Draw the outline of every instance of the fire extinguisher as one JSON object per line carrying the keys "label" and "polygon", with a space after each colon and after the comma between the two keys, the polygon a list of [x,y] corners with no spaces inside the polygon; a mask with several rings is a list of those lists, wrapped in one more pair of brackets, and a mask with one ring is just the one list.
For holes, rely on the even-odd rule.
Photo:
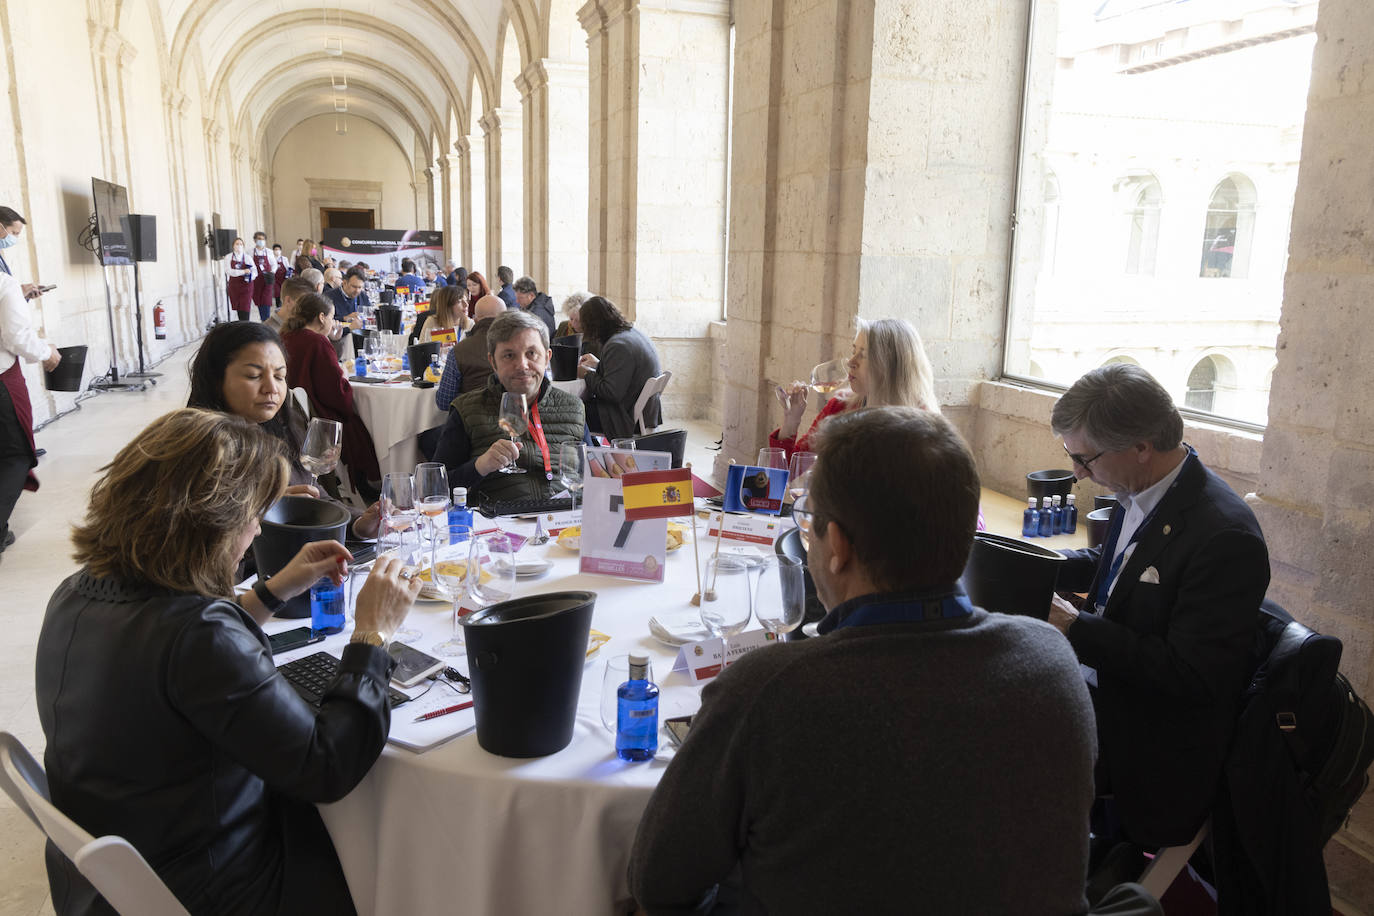
{"label": "fire extinguisher", "polygon": [[153,310],[155,339],[164,340],[167,338],[167,326],[166,317],[167,313],[159,300]]}

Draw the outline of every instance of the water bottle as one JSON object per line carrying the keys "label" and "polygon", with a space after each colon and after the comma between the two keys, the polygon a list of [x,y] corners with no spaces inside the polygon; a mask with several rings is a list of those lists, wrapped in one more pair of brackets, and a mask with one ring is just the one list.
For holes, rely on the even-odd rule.
{"label": "water bottle", "polygon": [[311,622],[312,630],[315,635],[331,635],[341,632],[344,626],[346,607],[343,586],[336,584],[328,577],[322,577],[310,588]]}
{"label": "water bottle", "polygon": [[367,376],[368,365],[365,355],[359,354],[355,360],[355,376],[362,378]]}
{"label": "water bottle", "polygon": [[437,384],[441,378],[441,371],[440,362],[438,354],[432,354],[429,366],[426,369],[423,377],[426,380]]}
{"label": "water bottle", "polygon": [[1057,535],[1062,532],[1062,520],[1061,497],[1057,494],[1052,496],[1052,500],[1050,512],[1051,516],[1051,535]]}
{"label": "water bottle", "polygon": [[1028,507],[1024,510],[1023,519],[1022,536],[1028,538],[1038,536],[1039,524],[1039,513],[1037,509],[1038,501],[1035,497],[1028,498]]}
{"label": "water bottle", "polygon": [[408,350],[402,352],[401,359],[402,365],[401,367],[403,371],[409,371],[410,367],[409,365]]}
{"label": "water bottle", "polygon": [[1038,535],[1042,537],[1048,537],[1052,535],[1052,523],[1051,500],[1050,496],[1044,496],[1041,503],[1042,507],[1039,513],[1038,524]]}
{"label": "water bottle", "polygon": [[617,689],[617,710],[616,753],[620,759],[633,762],[649,760],[654,757],[657,747],[659,688],[647,678],[648,658],[642,655],[631,655],[629,659],[629,679]]}
{"label": "water bottle", "polygon": [[1064,510],[1064,516],[1062,524],[1062,531],[1066,534],[1073,534],[1076,532],[1078,512],[1075,502],[1075,495],[1071,493],[1067,497],[1067,503]]}
{"label": "water bottle", "polygon": [[452,499],[451,506],[448,512],[448,524],[452,530],[453,526],[466,526],[469,531],[473,527],[473,518],[471,510],[467,506],[467,490],[463,487],[455,487],[452,491]]}

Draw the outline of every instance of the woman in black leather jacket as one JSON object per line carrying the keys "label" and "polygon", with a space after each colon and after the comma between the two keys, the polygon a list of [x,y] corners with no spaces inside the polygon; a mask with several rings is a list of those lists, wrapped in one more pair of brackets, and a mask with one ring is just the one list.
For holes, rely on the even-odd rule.
{"label": "woman in black leather jacket", "polygon": [[[313,803],[341,799],[364,777],[384,747],[389,727],[387,690],[391,661],[380,644],[403,620],[420,586],[391,558],[380,559],[357,597],[355,633],[318,711],[306,704],[276,670],[261,626],[274,608],[325,575],[340,581],[349,554],[336,542],[310,543],[281,571],[236,601],[233,588],[234,566],[257,532],[262,514],[286,489],[289,462],[280,443],[251,422],[225,413],[182,408],[153,422],[117,455],[93,488],[85,522],[74,530],[75,558],[82,568],[58,587],[46,611],[35,660],[37,704],[47,742],[45,761],[52,801],[93,835],[119,834],[133,843],[192,914],[352,913],[354,909],[334,850]],[[113,912],[67,859],[49,845],[48,866],[54,909],[60,914]]]}

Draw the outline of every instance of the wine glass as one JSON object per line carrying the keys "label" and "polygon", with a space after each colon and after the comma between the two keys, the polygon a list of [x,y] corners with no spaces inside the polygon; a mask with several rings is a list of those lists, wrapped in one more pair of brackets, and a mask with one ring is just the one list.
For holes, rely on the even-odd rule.
{"label": "wine glass", "polygon": [[844,359],[835,359],[817,365],[813,368],[809,385],[811,389],[821,394],[828,395],[841,386],[848,379],[848,361]]}
{"label": "wine glass", "polygon": [[449,492],[446,468],[441,462],[424,462],[416,465],[413,481],[413,492],[418,512],[429,520],[429,529],[431,570],[434,568],[435,552],[438,539],[437,526],[441,519],[445,519],[449,506]]}
{"label": "wine glass", "polygon": [[470,542],[466,581],[467,594],[476,602],[485,607],[510,599],[516,582],[514,553],[509,540],[503,531],[473,536]]}
{"label": "wine glass", "polygon": [[788,493],[794,503],[799,498],[809,489],[809,474],[815,462],[817,457],[814,453],[806,451],[798,451],[793,453],[789,462]]}
{"label": "wine glass", "polygon": [[375,372],[377,367],[381,343],[379,338],[374,332],[366,336],[364,344],[364,353],[368,366],[369,373]]}
{"label": "wine glass", "polygon": [[[382,526],[382,540],[387,546],[402,547],[405,543],[405,532],[415,526],[416,516],[412,476],[403,472],[391,472],[384,476],[380,502]],[[391,539],[394,534],[396,539],[393,545]]]}
{"label": "wine glass", "polygon": [[577,493],[582,489],[585,470],[585,455],[583,442],[566,442],[560,445],[559,460],[559,476],[561,484],[571,492],[573,500],[573,511],[577,509]]}
{"label": "wine glass", "polygon": [[[435,565],[431,567],[431,577],[436,587],[442,587],[452,599],[453,627],[451,637],[431,649],[435,654],[446,657],[462,656],[466,650],[461,627],[461,603],[465,593],[467,562],[457,560],[464,555],[462,547],[446,552],[450,557],[443,566]],[[471,536],[471,528],[465,525],[450,526],[450,531],[455,537],[454,544],[466,542]]]}
{"label": "wine glass", "polygon": [[788,461],[785,449],[767,447],[759,449],[757,457],[756,466],[766,468],[788,469]]}
{"label": "wine glass", "polygon": [[751,563],[742,557],[720,555],[710,557],[706,563],[700,615],[703,624],[712,635],[722,639],[722,669],[728,662],[728,637],[742,631],[750,620],[752,609],[752,589],[750,579]]}
{"label": "wine glass", "polygon": [[[519,447],[519,437],[527,431],[528,427],[526,395],[507,392],[502,395],[498,424],[509,436],[513,444]],[[517,462],[513,459],[508,465],[500,468],[500,472],[509,474],[526,473],[525,469],[518,466]]]}
{"label": "wine glass", "polygon": [[301,464],[311,475],[311,485],[316,485],[319,476],[333,471],[337,465],[341,454],[341,445],[342,425],[337,421],[316,417],[310,420],[301,454]]}
{"label": "wine glass", "polygon": [[754,596],[755,614],[763,628],[780,640],[802,623],[805,609],[803,572],[801,561],[795,557],[772,555],[764,558],[756,568],[758,577],[755,585]]}

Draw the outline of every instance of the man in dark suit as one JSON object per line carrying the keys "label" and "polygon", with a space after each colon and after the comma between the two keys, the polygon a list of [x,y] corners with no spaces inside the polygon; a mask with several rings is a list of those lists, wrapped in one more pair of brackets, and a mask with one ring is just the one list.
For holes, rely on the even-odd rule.
{"label": "man in dark suit", "polygon": [[1082,611],[1057,596],[1048,619],[1067,636],[1085,669],[1093,697],[1099,732],[1098,795],[1111,795],[1125,838],[1147,847],[1186,844],[1202,824],[1214,803],[1241,696],[1252,673],[1250,658],[1258,610],[1270,577],[1267,549],[1259,525],[1245,502],[1182,442],[1183,422],[1168,392],[1138,365],[1112,364],[1087,373],[1056,403],[1051,420],[1079,479],[1087,477],[1116,493],[1119,503],[1102,549],[1070,551],[1059,578],[1060,588],[1089,595]]}

